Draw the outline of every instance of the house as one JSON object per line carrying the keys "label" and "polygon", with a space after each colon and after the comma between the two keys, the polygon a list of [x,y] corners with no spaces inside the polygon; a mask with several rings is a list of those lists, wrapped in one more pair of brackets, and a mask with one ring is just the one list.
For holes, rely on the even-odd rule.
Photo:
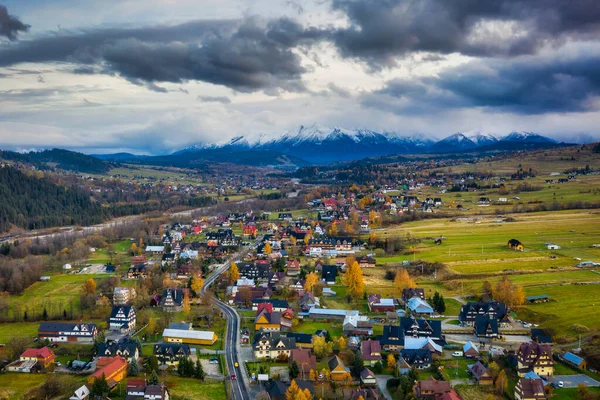
{"label": "house", "polygon": [[417,297],[413,297],[406,303],[408,308],[414,316],[430,316],[434,313],[434,309],[424,300]]}
{"label": "house", "polygon": [[298,348],[307,349],[311,349],[313,346],[313,335],[305,333],[287,333],[286,336],[295,339],[296,344]]}
{"label": "house", "polygon": [[554,363],[552,355],[552,349],[550,345],[546,344],[540,344],[536,342],[528,342],[526,343],[522,343],[516,353],[517,361],[517,371],[519,376],[522,377],[528,372],[532,371],[541,377],[549,377],[553,375],[554,369]]}
{"label": "house", "polygon": [[100,379],[104,376],[110,388],[113,388],[126,377],[128,368],[128,360],[118,356],[116,357],[100,357],[96,363],[96,371],[86,379],[89,386],[94,384],[95,380]]}
{"label": "house", "polygon": [[256,298],[252,300],[252,310],[257,311],[260,304],[272,304],[272,310],[275,311],[282,312],[290,308],[289,304],[287,300],[271,299],[260,299]]}
{"label": "house", "polygon": [[301,270],[301,268],[299,260],[295,260],[291,261],[287,261],[287,269],[286,271],[287,275],[292,276],[296,276],[300,274]]}
{"label": "house", "polygon": [[515,400],[540,400],[547,399],[544,389],[543,383],[541,379],[536,379],[520,378],[515,388]]}
{"label": "house", "polygon": [[202,345],[212,345],[217,341],[217,336],[213,331],[180,330],[166,328],[163,332],[163,338],[165,342],[170,343],[180,343]]}
{"label": "house", "polygon": [[145,252],[147,253],[151,253],[155,255],[158,255],[163,253],[165,249],[165,246],[150,246],[150,245],[146,247]]}
{"label": "house", "polygon": [[290,337],[281,336],[279,332],[275,332],[273,331],[269,332],[261,330],[254,335],[252,346],[254,353],[255,359],[278,360],[288,360],[290,356],[290,352],[297,348],[294,338]]}
{"label": "house", "polygon": [[526,296],[525,298],[526,302],[531,303],[541,303],[548,302],[550,299],[548,295],[536,295],[534,296]]}
{"label": "house", "polygon": [[[290,385],[290,383],[283,382],[278,380],[274,381],[269,381],[265,383],[265,389],[268,395],[270,400],[287,400],[286,393]],[[311,393],[311,399],[315,392],[314,386],[310,382],[302,380],[296,379],[295,381],[299,388],[299,389],[303,391],[307,390]]]}
{"label": "house", "polygon": [[361,371],[360,376],[360,380],[363,385],[368,386],[373,386],[377,385],[377,380],[375,375],[370,369],[366,368],[365,368]]}
{"label": "house", "polygon": [[432,362],[432,355],[430,350],[424,349],[402,349],[400,353],[400,357],[406,361],[412,368],[419,369],[426,369],[430,367]]}
{"label": "house", "polygon": [[388,312],[395,312],[396,307],[394,298],[384,298],[383,300],[380,294],[370,294],[367,299],[367,303],[370,311],[379,313]]}
{"label": "house", "polygon": [[400,357],[396,363],[395,366],[395,370],[397,371],[398,375],[405,375],[409,373],[412,369],[412,368],[404,359]]}
{"label": "house", "polygon": [[295,360],[299,368],[300,372],[300,376],[308,377],[310,376],[310,372],[312,369],[315,373],[317,372],[316,361],[316,356],[311,353],[313,352],[309,349],[290,349],[289,361],[290,367]]}
{"label": "house", "polygon": [[155,344],[153,350],[153,354],[157,359],[160,364],[167,365],[177,365],[180,359],[189,357],[192,353],[188,344],[161,343],[159,344]]}
{"label": "house", "polygon": [[96,325],[92,323],[70,323],[48,322],[41,322],[38,331],[38,337],[40,341],[47,340],[51,342],[70,343],[82,343],[93,344],[98,332]]}
{"label": "house", "polygon": [[127,278],[131,280],[134,279],[146,279],[148,276],[148,270],[146,264],[138,264],[136,265],[132,265],[128,270],[127,274]]}
{"label": "house", "polygon": [[125,342],[100,343],[97,348],[97,356],[102,357],[114,357],[119,356],[126,359],[130,362],[136,362],[139,357],[139,350],[136,344],[134,343],[123,341]]}
{"label": "house", "polygon": [[566,362],[575,367],[579,369],[585,369],[587,368],[586,361],[582,358],[570,352],[566,352],[563,356],[563,358]]}
{"label": "house", "polygon": [[498,328],[498,320],[488,316],[489,315],[478,315],[475,319],[474,330],[474,334],[478,337],[497,338],[499,333]]}
{"label": "house", "polygon": [[419,337],[429,337],[440,344],[444,344],[445,340],[442,334],[441,321],[421,319],[417,319],[413,317],[402,317],[400,320],[400,326],[403,331],[404,336],[416,338]]}
{"label": "house", "polygon": [[315,307],[320,307],[320,299],[309,292],[306,292],[299,298],[298,303],[300,310],[300,311],[307,312],[312,308]]}
{"label": "house", "polygon": [[425,298],[424,288],[404,288],[402,292],[402,299],[406,304],[411,298],[415,297],[424,300]]}
{"label": "house", "polygon": [[461,307],[461,310],[459,316],[459,320],[463,325],[474,326],[475,320],[478,316],[487,315],[489,318],[497,320],[499,324],[504,324],[508,323],[508,309],[505,303],[493,301],[488,301],[484,302],[469,302]]}
{"label": "house", "polygon": [[536,328],[532,328],[531,331],[531,340],[539,343],[552,343],[552,336],[548,334],[542,329]]}
{"label": "house", "polygon": [[69,400],[84,400],[88,398],[90,394],[90,391],[87,386],[83,385],[81,387],[74,391]]}
{"label": "house", "polygon": [[524,246],[523,245],[519,240],[515,239],[510,239],[508,242],[508,247],[515,250],[516,251],[522,251],[524,250]]}
{"label": "house", "polygon": [[343,325],[343,331],[345,335],[349,336],[353,335],[360,336],[369,336],[373,334],[373,324],[370,320],[368,316],[352,315],[348,315],[344,318]]}
{"label": "house", "polygon": [[257,280],[268,280],[271,270],[271,266],[269,260],[257,260],[253,263],[239,263],[237,264],[240,275],[240,277],[248,279]]}
{"label": "house", "polygon": [[453,392],[453,388],[451,386],[449,382],[443,381],[439,381],[432,377],[431,377],[426,380],[421,380],[416,382],[413,391],[416,399],[421,400],[437,400],[439,396],[449,393]]}
{"label": "house", "polygon": [[555,244],[549,243],[547,243],[547,249],[550,250],[557,250],[561,249],[561,246]]}
{"label": "house", "polygon": [[135,289],[131,288],[119,287],[115,287],[113,293],[113,305],[126,305],[131,299],[135,297]]}
{"label": "house", "polygon": [[374,366],[378,361],[380,362],[382,361],[381,348],[381,344],[376,340],[366,340],[361,343],[361,351],[362,357],[364,361],[364,365],[370,366]]}
{"label": "house", "polygon": [[468,341],[463,347],[463,355],[467,358],[473,358],[479,356],[479,351],[475,344],[471,341]]}
{"label": "house", "polygon": [[376,266],[376,259],[369,255],[364,255],[366,256],[360,256],[356,258],[356,260],[362,268],[372,268]]}
{"label": "house", "polygon": [[30,348],[24,351],[20,356],[19,361],[36,361],[39,366],[43,368],[47,368],[54,364],[56,357],[53,351],[47,347],[45,347],[38,349],[34,348]]}
{"label": "house", "polygon": [[281,322],[282,316],[280,312],[269,312],[265,309],[261,310],[263,311],[258,312],[254,322],[255,326],[255,331],[262,329],[265,331],[277,331],[277,332],[281,330]]}
{"label": "house", "polygon": [[338,273],[337,267],[334,265],[323,265],[322,268],[322,281],[329,285],[334,285],[336,282],[336,280]]}
{"label": "house", "polygon": [[493,379],[490,368],[485,367],[479,360],[476,364],[470,365],[468,367],[469,372],[477,382],[480,385],[493,385]]}
{"label": "house", "polygon": [[358,316],[360,311],[354,310],[331,309],[311,308],[309,311],[309,317],[316,319],[321,319],[344,320],[347,316]]}
{"label": "house", "polygon": [[442,346],[436,344],[434,340],[430,337],[419,337],[415,338],[411,337],[404,337],[404,349],[426,349],[430,351],[434,355],[441,355],[443,350]]}
{"label": "house", "polygon": [[183,309],[184,289],[165,289],[159,303],[163,310],[169,312],[177,312]]}
{"label": "house", "polygon": [[39,371],[42,367],[38,365],[37,360],[21,360],[19,359],[9,364],[5,367],[7,371],[11,372],[30,373]]}
{"label": "house", "polygon": [[341,359],[335,354],[328,362],[328,366],[330,371],[330,374],[332,381],[347,381],[351,379],[350,372],[349,368],[347,368]]}
{"label": "house", "polygon": [[162,385],[147,385],[145,379],[131,379],[127,381],[126,394],[126,400],[169,400],[169,394],[166,386]]}
{"label": "house", "polygon": [[134,306],[120,305],[118,306],[113,306],[109,319],[109,329],[113,331],[119,331],[122,333],[127,333],[131,332],[135,329],[136,323],[136,312]]}
{"label": "house", "polygon": [[404,345],[404,332],[400,326],[388,325],[384,326],[383,334],[377,337],[378,340],[383,347],[387,351],[399,351]]}

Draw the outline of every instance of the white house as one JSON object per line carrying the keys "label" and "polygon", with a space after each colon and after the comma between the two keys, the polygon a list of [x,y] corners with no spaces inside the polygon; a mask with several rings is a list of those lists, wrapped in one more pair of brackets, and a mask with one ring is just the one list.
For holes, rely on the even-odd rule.
{"label": "white house", "polygon": [[123,333],[128,333],[135,329],[136,323],[136,312],[134,307],[126,305],[121,305],[117,306],[113,306],[111,314],[109,320],[109,329],[113,331],[119,331]]}
{"label": "white house", "polygon": [[558,245],[550,243],[547,244],[547,249],[550,250],[558,250],[562,248]]}

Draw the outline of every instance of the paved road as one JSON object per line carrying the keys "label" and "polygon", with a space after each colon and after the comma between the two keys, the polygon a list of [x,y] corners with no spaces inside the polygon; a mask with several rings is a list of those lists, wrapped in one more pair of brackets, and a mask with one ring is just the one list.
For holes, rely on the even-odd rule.
{"label": "paved road", "polygon": [[377,384],[381,391],[383,395],[387,400],[391,400],[393,398],[392,397],[388,390],[386,385],[388,380],[389,380],[395,377],[388,375],[378,375],[377,377],[376,375]]}
{"label": "paved road", "polygon": [[[231,398],[234,400],[251,400],[248,390],[250,381],[245,367],[243,361],[239,359],[238,355],[240,350],[240,319],[235,309],[214,298],[214,303],[222,312],[227,321],[226,337],[224,338],[225,360],[226,365],[229,376],[236,375],[236,379],[231,381]],[[219,267],[206,279],[202,291],[203,296],[206,291],[216,280],[220,275],[227,271],[233,261],[244,256],[259,244],[260,238],[253,246],[245,249],[234,255],[225,263]],[[237,361],[240,367],[234,367]]]}

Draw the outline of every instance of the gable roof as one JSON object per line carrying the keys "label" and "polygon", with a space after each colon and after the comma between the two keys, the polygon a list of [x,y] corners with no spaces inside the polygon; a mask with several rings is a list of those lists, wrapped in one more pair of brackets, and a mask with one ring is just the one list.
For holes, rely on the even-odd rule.
{"label": "gable roof", "polygon": [[339,367],[340,367],[345,370],[347,370],[346,366],[345,365],[341,359],[336,355],[334,355],[328,362],[328,366],[331,372],[332,371]]}
{"label": "gable roof", "polygon": [[20,356],[21,357],[34,358],[45,358],[54,356],[54,354],[52,350],[51,351],[48,347],[44,347],[39,349],[35,348],[29,348],[24,351]]}
{"label": "gable roof", "polygon": [[576,365],[580,365],[584,360],[584,359],[570,352],[566,352],[563,356],[564,359]]}
{"label": "gable roof", "polygon": [[478,362],[472,365],[469,365],[468,368],[471,373],[477,380],[481,379],[484,375],[491,377],[491,372],[489,368],[485,367],[482,363],[478,361]]}

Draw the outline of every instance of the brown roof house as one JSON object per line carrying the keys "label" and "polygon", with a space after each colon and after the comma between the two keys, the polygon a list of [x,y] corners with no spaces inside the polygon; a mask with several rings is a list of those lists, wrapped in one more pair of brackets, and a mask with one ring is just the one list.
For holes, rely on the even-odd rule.
{"label": "brown roof house", "polygon": [[378,361],[382,361],[381,350],[381,346],[379,341],[375,340],[366,340],[361,343],[361,351],[364,363],[364,365],[369,366],[374,366]]}
{"label": "brown roof house", "polygon": [[519,377],[524,377],[524,375],[531,371],[535,372],[539,377],[548,377],[553,375],[554,369],[554,364],[551,347],[547,344],[540,344],[536,342],[530,342],[526,343],[522,343],[517,352],[517,360],[518,362],[517,369]]}
{"label": "brown roof house", "polygon": [[316,363],[316,356],[311,353],[313,352],[309,349],[291,349],[290,352],[289,361],[290,367],[295,360],[299,368],[300,375],[308,379],[311,369],[316,373],[317,372]]}
{"label": "brown roof house", "polygon": [[547,399],[544,389],[543,381],[541,379],[537,379],[521,378],[515,387],[515,400],[543,400]]}
{"label": "brown roof house", "polygon": [[432,377],[431,377],[426,380],[417,381],[414,388],[414,393],[415,397],[419,400],[437,400],[438,397],[443,395],[454,391],[452,387],[449,382],[443,381],[439,381]]}
{"label": "brown roof house", "polygon": [[476,364],[470,365],[468,367],[469,372],[480,385],[489,385],[493,384],[493,378],[490,369],[484,366],[479,360]]}

